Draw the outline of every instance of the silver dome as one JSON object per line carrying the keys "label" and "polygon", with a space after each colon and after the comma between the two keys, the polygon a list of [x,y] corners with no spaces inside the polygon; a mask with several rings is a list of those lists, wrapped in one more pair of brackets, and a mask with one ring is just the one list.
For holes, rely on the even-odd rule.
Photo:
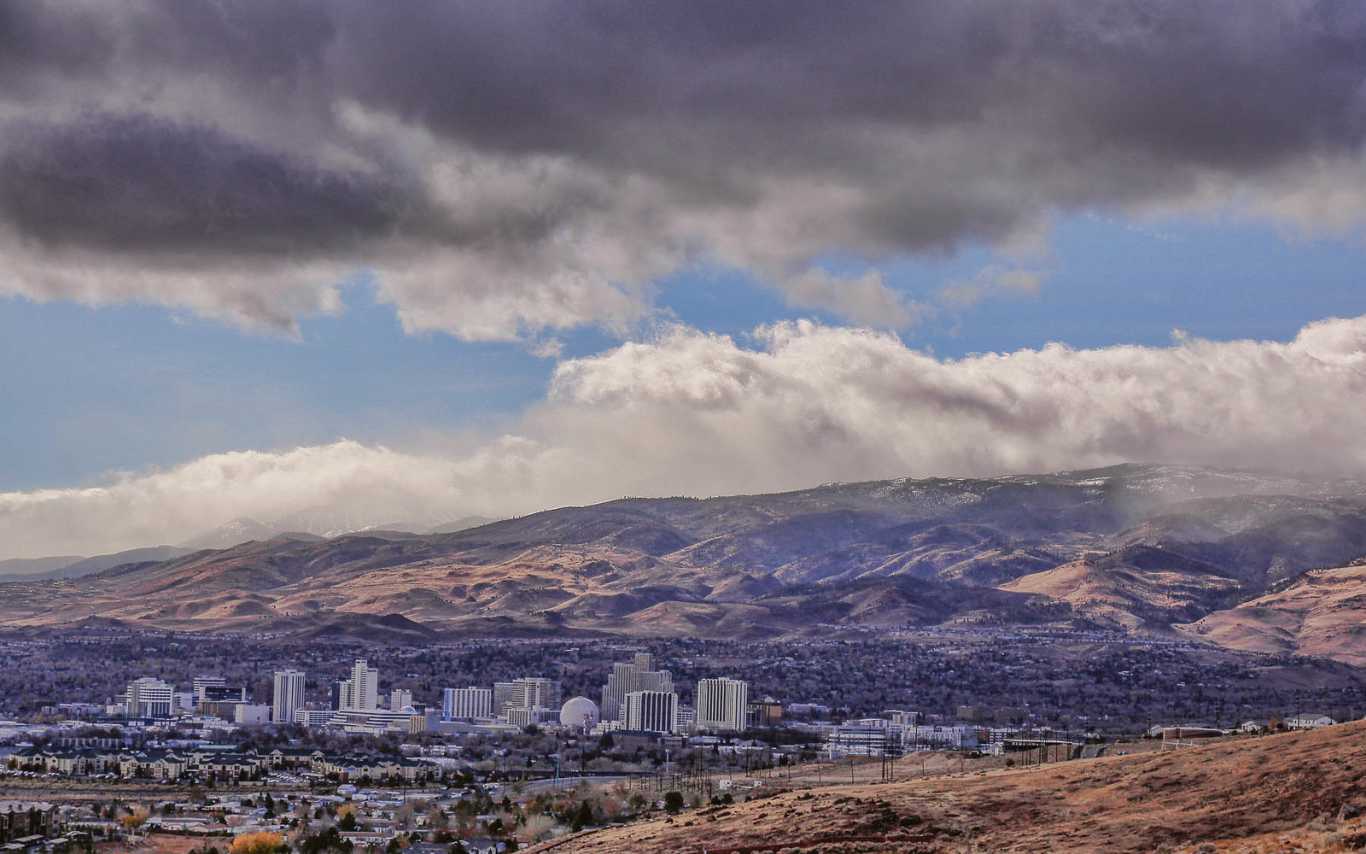
{"label": "silver dome", "polygon": [[578,696],[570,699],[563,704],[560,714],[560,723],[567,727],[577,727],[592,726],[598,723],[600,718],[598,705],[589,698]]}

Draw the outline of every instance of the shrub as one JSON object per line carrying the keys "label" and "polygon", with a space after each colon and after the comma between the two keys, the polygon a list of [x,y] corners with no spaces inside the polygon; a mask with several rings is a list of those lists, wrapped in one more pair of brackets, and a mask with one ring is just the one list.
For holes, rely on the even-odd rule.
{"label": "shrub", "polygon": [[[278,833],[260,832],[243,834],[234,839],[229,850],[230,854],[276,854],[285,844],[283,839]],[[286,846],[284,850],[289,850]]]}
{"label": "shrub", "polygon": [[665,794],[664,802],[666,810],[671,814],[676,814],[684,807],[684,796],[679,791],[670,791]]}

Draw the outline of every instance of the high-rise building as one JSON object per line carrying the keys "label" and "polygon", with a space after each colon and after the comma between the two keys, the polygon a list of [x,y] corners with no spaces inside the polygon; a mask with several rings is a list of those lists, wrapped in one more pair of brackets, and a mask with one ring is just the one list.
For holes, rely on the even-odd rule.
{"label": "high-rise building", "polygon": [[748,685],[744,681],[721,677],[699,680],[695,698],[695,725],[698,730],[731,731],[739,732],[745,730],[748,707]]}
{"label": "high-rise building", "polygon": [[340,683],[338,701],[340,709],[372,711],[378,708],[378,672],[368,667],[366,659],[357,659],[354,663],[350,678]]}
{"label": "high-rise building", "polygon": [[211,687],[222,689],[226,687],[226,681],[224,677],[203,675],[192,678],[192,690],[196,705],[208,699],[226,699],[221,696],[211,698],[207,696],[207,689]]}
{"label": "high-rise building", "polygon": [[208,699],[199,705],[198,711],[201,716],[217,718],[224,721],[233,722],[236,718],[236,711],[239,706],[246,705],[244,701],[235,698],[222,700]]}
{"label": "high-rise building", "polygon": [[443,719],[448,720],[488,718],[493,716],[494,692],[490,689],[474,687],[465,688],[446,688],[443,692],[443,705],[442,709]]}
{"label": "high-rise building", "polygon": [[508,682],[498,682],[494,684],[493,693],[494,714],[505,718],[511,709],[556,708],[560,705],[560,687],[558,683],[547,678],[535,677],[524,677]]}
{"label": "high-rise building", "polygon": [[152,677],[143,677],[128,683],[124,697],[124,712],[130,718],[170,717],[172,711],[174,688],[168,683]]}
{"label": "high-rise building", "polygon": [[271,721],[275,723],[290,723],[295,721],[295,712],[303,707],[305,699],[305,675],[302,671],[290,669],[275,671],[271,712]]}
{"label": "high-rise building", "polygon": [[222,685],[206,685],[201,687],[196,702],[201,705],[206,702],[227,701],[246,702],[248,695],[247,689],[245,685],[230,686],[226,684]]}
{"label": "high-rise building", "polygon": [[509,708],[514,708],[522,705],[523,689],[517,682],[495,682],[492,689],[493,713],[498,716],[504,716]]}
{"label": "high-rise building", "polygon": [[884,714],[894,725],[905,726],[915,726],[920,723],[921,713],[917,711],[899,710],[893,709],[884,711]]}
{"label": "high-rise building", "polygon": [[635,691],[627,694],[623,702],[625,730],[668,734],[678,731],[678,697],[676,693],[659,691]]}
{"label": "high-rise building", "polygon": [[783,706],[771,697],[766,697],[760,700],[749,703],[748,723],[757,728],[765,728],[781,726],[783,717]]}
{"label": "high-rise building", "polygon": [[395,688],[391,690],[389,704],[389,708],[394,711],[400,711],[413,705],[413,698],[411,690]]}
{"label": "high-rise building", "polygon": [[561,693],[559,684],[553,680],[547,678],[533,677],[525,677],[517,680],[524,685],[524,707],[529,708],[541,707],[546,708],[558,708],[561,700]]}
{"label": "high-rise building", "polygon": [[615,662],[602,691],[601,716],[603,720],[620,719],[623,711],[623,702],[627,693],[638,691],[673,692],[673,684],[670,672],[666,670],[655,670],[653,656],[648,653],[636,653],[631,662]]}

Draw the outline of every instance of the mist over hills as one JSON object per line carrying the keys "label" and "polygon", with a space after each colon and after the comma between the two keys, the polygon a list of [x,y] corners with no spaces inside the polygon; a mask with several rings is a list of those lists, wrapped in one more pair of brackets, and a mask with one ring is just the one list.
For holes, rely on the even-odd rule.
{"label": "mist over hills", "polygon": [[496,520],[480,516],[465,516],[438,524],[393,521],[374,524],[351,514],[331,511],[324,508],[316,508],[309,511],[292,514],[269,523],[248,517],[239,517],[210,530],[203,532],[179,544],[185,550],[212,549],[224,549],[252,540],[265,540],[287,534],[302,538],[310,536],[325,539],[349,534],[364,533],[375,535],[414,535],[426,533],[452,533],[487,524]]}
{"label": "mist over hills", "polygon": [[189,553],[192,549],[174,546],[163,545],[127,550],[110,554],[83,557],[78,555],[0,561],[0,582],[11,581],[28,581],[78,577],[95,573],[114,567],[134,563],[165,561]]}
{"label": "mist over hills", "polygon": [[[1176,466],[1130,464],[1094,470],[982,479],[935,478],[828,484],[794,492],[705,498],[628,498],[585,507],[566,507],[467,528],[459,522],[416,533],[387,526],[330,536],[241,520],[193,541],[195,551],[158,557],[143,555],[83,577],[8,584],[0,601],[0,620],[9,625],[55,626],[95,617],[151,627],[204,630],[385,632],[386,619],[401,633],[536,634],[546,631],[739,637],[798,636],[819,632],[900,627],[1047,626],[1197,638],[1231,647],[1366,660],[1366,637],[1356,631],[1324,631],[1360,618],[1366,575],[1342,571],[1329,586],[1306,570],[1341,568],[1366,555],[1366,484]],[[1289,628],[1283,600],[1309,615]],[[220,545],[238,533],[247,540]]]}

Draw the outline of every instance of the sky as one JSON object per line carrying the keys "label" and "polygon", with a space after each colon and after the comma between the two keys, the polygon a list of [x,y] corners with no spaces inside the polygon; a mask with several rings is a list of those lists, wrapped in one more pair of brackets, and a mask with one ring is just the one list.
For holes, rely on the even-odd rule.
{"label": "sky", "polygon": [[985,475],[1146,461],[1366,475],[1366,32],[1359,4],[1285,1],[1251,13],[1243,3],[981,2],[840,7],[809,2],[449,4],[135,2],[119,9],[71,0],[0,4],[0,558],[96,552],[186,539],[242,515],[282,524],[310,512],[346,526],[503,515],[627,495],[726,494],[894,476]]}

